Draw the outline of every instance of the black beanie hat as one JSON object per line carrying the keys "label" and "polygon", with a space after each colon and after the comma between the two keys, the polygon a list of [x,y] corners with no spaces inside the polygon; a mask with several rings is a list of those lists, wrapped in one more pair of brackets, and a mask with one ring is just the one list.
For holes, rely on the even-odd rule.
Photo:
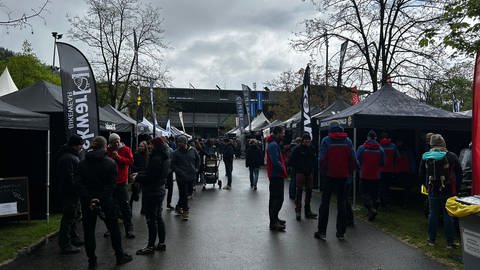
{"label": "black beanie hat", "polygon": [[311,137],[309,133],[305,132],[302,137],[302,140],[309,139],[307,140],[311,140]]}
{"label": "black beanie hat", "polygon": [[71,136],[70,137],[68,141],[68,146],[72,146],[83,145],[84,143],[83,138],[76,134],[74,134]]}
{"label": "black beanie hat", "polygon": [[375,139],[377,136],[376,132],[374,130],[370,130],[367,135],[367,137],[369,137],[373,139]]}

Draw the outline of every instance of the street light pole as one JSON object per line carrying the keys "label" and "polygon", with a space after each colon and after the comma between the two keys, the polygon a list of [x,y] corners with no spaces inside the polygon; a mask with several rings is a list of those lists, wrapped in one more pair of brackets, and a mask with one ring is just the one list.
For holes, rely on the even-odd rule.
{"label": "street light pole", "polygon": [[56,46],[56,41],[57,39],[61,39],[63,35],[64,34],[60,34],[56,32],[52,32],[52,36],[54,37],[54,45],[53,58],[52,69],[55,70],[55,62]]}

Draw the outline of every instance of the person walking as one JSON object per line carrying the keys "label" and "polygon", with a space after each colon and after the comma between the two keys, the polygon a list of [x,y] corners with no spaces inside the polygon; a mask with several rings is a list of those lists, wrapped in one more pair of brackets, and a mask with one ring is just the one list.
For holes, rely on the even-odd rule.
{"label": "person walking", "polygon": [[59,191],[61,195],[62,215],[58,237],[61,254],[71,254],[81,252],[79,247],[85,243],[80,238],[77,229],[77,222],[80,218],[80,206],[79,197],[75,185],[75,173],[78,167],[80,161],[79,154],[82,149],[82,146],[84,142],[80,136],[74,134],[68,139],[68,143],[62,147],[58,154],[59,157],[57,161],[56,168],[57,178],[59,182]]}
{"label": "person walking", "polygon": [[263,154],[256,140],[252,138],[249,142],[249,146],[247,150],[246,157],[246,165],[249,169],[249,173],[250,185],[251,189],[256,190],[257,190],[257,186],[259,171],[260,166],[263,164]]}
{"label": "person walking", "polygon": [[278,215],[282,207],[284,199],[284,179],[287,175],[285,164],[279,143],[284,138],[284,131],[283,127],[277,126],[273,128],[272,135],[267,138],[267,172],[269,180],[269,208],[270,230],[281,231],[285,231],[286,227],[286,221],[279,219]]}
{"label": "person walking", "polygon": [[[137,255],[146,255],[153,254],[155,250],[166,251],[165,238],[166,235],[164,222],[162,218],[162,206],[165,195],[165,187],[166,179],[169,173],[170,167],[170,160],[168,152],[168,147],[160,137],[157,137],[152,140],[153,149],[149,157],[146,169],[134,175],[134,181],[141,184],[143,197],[143,207],[147,224],[148,232],[148,241],[147,246],[141,249],[136,252]],[[157,236],[158,234],[159,243],[155,246]]]}
{"label": "person walking", "polygon": [[294,148],[289,159],[289,164],[295,172],[296,189],[295,212],[297,221],[301,221],[302,200],[303,190],[305,190],[304,213],[306,219],[313,219],[317,218],[317,214],[313,213],[310,207],[310,203],[312,195],[313,179],[313,172],[316,162],[314,150],[311,146],[311,138],[310,134],[306,133],[301,137],[301,144]]}
{"label": "person walking", "polygon": [[136,238],[133,232],[132,213],[129,203],[128,192],[128,187],[129,167],[134,163],[132,152],[130,148],[121,142],[121,139],[119,135],[115,133],[111,133],[109,137],[109,146],[107,149],[108,156],[113,159],[114,159],[117,165],[118,174],[115,189],[113,195],[115,203],[121,214],[121,219],[123,220],[126,236],[129,239]]}
{"label": "person walking", "polygon": [[105,215],[105,222],[111,234],[111,243],[115,253],[117,265],[122,265],[131,261],[132,257],[123,251],[114,203],[113,194],[116,185],[117,177],[117,167],[115,161],[107,156],[107,142],[105,138],[101,136],[96,136],[92,143],[92,150],[86,153],[84,160],[80,161],[76,177],[76,184],[80,197],[83,217],[82,215],[85,243],[85,248],[88,259],[88,269],[97,269],[97,258],[95,254],[96,245],[95,236],[95,231],[97,216],[102,211]]}
{"label": "person walking", "polygon": [[390,195],[389,193],[390,187],[396,180],[397,175],[395,165],[400,155],[396,144],[392,142],[392,140],[387,132],[382,132],[380,141],[380,145],[383,149],[385,154],[385,160],[383,165],[381,168],[380,191],[379,194],[380,199],[380,203],[382,207],[387,207],[390,202]]}
{"label": "person walking", "polygon": [[326,240],[326,233],[329,215],[330,200],[332,192],[335,191],[337,195],[337,204],[336,237],[340,240],[344,240],[344,235],[346,231],[346,213],[347,209],[346,202],[346,184],[356,167],[355,155],[352,143],[347,134],[337,122],[330,123],[328,136],[322,139],[319,152],[320,167],[327,178],[322,196],[321,203],[319,210],[318,227],[318,231],[314,233],[314,237],[322,240]]}
{"label": "person walking", "polygon": [[370,130],[367,135],[367,139],[365,143],[358,147],[356,155],[360,168],[360,183],[364,204],[368,211],[368,220],[373,221],[378,213],[378,196],[379,188],[380,170],[384,163],[384,153],[383,149],[377,141],[376,138],[376,134],[374,130]]}
{"label": "person walking", "polygon": [[177,139],[177,151],[176,149],[172,156],[171,166],[173,171],[175,172],[177,184],[179,192],[179,197],[178,202],[175,208],[176,213],[182,216],[183,220],[187,221],[189,218],[188,193],[188,188],[189,184],[193,183],[196,176],[196,172],[199,166],[199,156],[196,150],[191,146],[187,144],[187,138],[181,134]]}
{"label": "person walking", "polygon": [[429,207],[428,224],[428,238],[427,243],[433,247],[436,243],[436,237],[440,212],[442,212],[443,218],[443,226],[447,243],[447,248],[457,248],[458,246],[454,241],[454,231],[453,218],[448,215],[445,207],[447,198],[456,195],[461,185],[462,177],[461,165],[456,154],[447,150],[444,138],[439,134],[432,134],[430,140],[431,150],[424,153],[420,162],[419,171],[420,179],[426,179],[425,183],[427,187]]}
{"label": "person walking", "polygon": [[230,139],[225,139],[225,146],[223,155],[223,159],[225,166],[226,173],[227,179],[227,184],[224,188],[224,189],[229,190],[231,189],[232,181],[233,161],[235,152],[234,147]]}

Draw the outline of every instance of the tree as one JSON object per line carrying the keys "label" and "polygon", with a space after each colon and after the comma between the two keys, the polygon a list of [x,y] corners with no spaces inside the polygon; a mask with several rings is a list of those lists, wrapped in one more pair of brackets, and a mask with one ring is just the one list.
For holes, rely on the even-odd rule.
{"label": "tree", "polygon": [[[19,89],[27,87],[34,84],[39,80],[44,80],[52,83],[57,85],[61,85],[60,77],[56,74],[51,71],[50,66],[43,64],[31,50],[29,53],[16,54],[7,58],[4,60],[0,61],[0,70],[3,70],[7,66],[14,82]],[[29,47],[25,44],[29,44],[28,42],[24,42],[25,47]]]}
{"label": "tree", "polygon": [[449,27],[449,31],[444,38],[444,42],[446,45],[468,54],[474,53],[480,49],[480,1],[476,0],[456,0],[447,4],[445,8],[445,12],[443,17],[444,21]]}
{"label": "tree", "polygon": [[[8,28],[21,28],[28,27],[32,28],[32,25],[30,24],[30,20],[36,17],[40,17],[41,19],[43,13],[47,10],[47,5],[49,2],[49,0],[44,0],[46,1],[42,1],[42,4],[36,8],[31,8],[30,12],[26,12],[21,15],[14,15],[12,11],[6,9],[6,7],[1,3],[4,1],[0,1],[0,8],[2,8],[7,17],[0,19],[0,26]],[[32,32],[33,34],[33,29]]]}
{"label": "tree", "polygon": [[14,56],[15,53],[12,51],[8,49],[1,47],[0,48],[0,61],[5,60],[10,57]]}
{"label": "tree", "polygon": [[139,75],[141,74],[142,80],[135,83],[147,85],[150,78],[154,79],[158,85],[163,86],[169,82],[166,72],[162,65],[161,49],[167,48],[163,41],[163,20],[160,15],[160,9],[149,4],[145,5],[139,0],[86,0],[90,11],[83,17],[68,18],[72,26],[70,33],[72,38],[88,45],[98,57],[92,64],[99,69],[96,73],[99,79],[105,81],[110,105],[122,109],[129,105],[135,105],[136,89],[133,84],[135,72],[134,39],[134,30],[137,37],[137,46],[140,60]]}
{"label": "tree", "polygon": [[305,20],[305,30],[298,33],[293,45],[297,50],[310,51],[325,45],[325,37],[335,37],[342,41],[348,40],[350,45],[345,60],[344,76],[356,81],[361,88],[370,83],[373,91],[377,91],[387,80],[389,76],[399,85],[407,85],[415,88],[418,80],[426,79],[425,75],[419,72],[419,67],[427,69],[436,68],[434,55],[438,55],[439,47],[420,48],[418,41],[419,36],[427,29],[433,28],[440,19],[442,8],[442,1],[432,0],[418,1],[414,0],[311,0],[317,5],[322,16],[317,18]]}

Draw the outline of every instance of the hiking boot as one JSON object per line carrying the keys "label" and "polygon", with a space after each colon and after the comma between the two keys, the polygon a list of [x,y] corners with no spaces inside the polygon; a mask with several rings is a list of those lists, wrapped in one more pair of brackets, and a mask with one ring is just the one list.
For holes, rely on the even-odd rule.
{"label": "hiking boot", "polygon": [[344,234],[341,234],[337,232],[336,235],[337,239],[341,241],[345,240]]}
{"label": "hiking boot", "polygon": [[84,245],[84,241],[80,240],[82,239],[77,238],[76,239],[72,239],[71,242],[72,245],[76,247],[80,247]]}
{"label": "hiking boot", "polygon": [[286,221],[281,219],[278,219],[278,222],[282,225],[286,225]]}
{"label": "hiking boot", "polygon": [[162,243],[158,243],[158,244],[155,248],[155,250],[162,252],[166,251],[166,245]]}
{"label": "hiking boot", "polygon": [[61,249],[60,253],[64,255],[79,253],[80,252],[80,248],[69,245],[70,246],[65,247]]}
{"label": "hiking boot", "polygon": [[183,214],[183,209],[179,207],[176,207],[175,209],[175,213],[178,217],[179,216]]}
{"label": "hiking boot", "polygon": [[168,203],[166,207],[168,211],[171,211],[175,209],[174,207],[169,204]]}
{"label": "hiking boot", "polygon": [[319,239],[325,241],[326,241],[326,235],[325,233],[321,233],[317,231],[317,232],[314,233],[314,238]]}
{"label": "hiking boot", "polygon": [[155,248],[154,246],[147,246],[141,249],[136,251],[136,255],[149,255],[154,254]]}
{"label": "hiking boot", "polygon": [[105,238],[110,236],[110,232],[108,231],[106,231],[103,236],[105,237]]}
{"label": "hiking boot", "polygon": [[308,205],[307,207],[306,205],[305,210],[305,218],[310,219],[315,219],[317,218],[317,214],[313,213]]}
{"label": "hiking boot", "polygon": [[222,189],[226,190],[230,190],[231,188],[231,186],[229,185],[227,185]]}
{"label": "hiking boot", "polygon": [[255,185],[253,189],[256,191],[257,190],[257,186]]}
{"label": "hiking boot", "polygon": [[301,221],[301,212],[300,211],[296,211],[296,219],[297,221]]}
{"label": "hiking boot", "polygon": [[117,257],[116,264],[118,265],[122,265],[127,263],[133,260],[132,256],[124,253],[125,254],[123,254],[119,257]]}
{"label": "hiking boot", "polygon": [[277,231],[279,231],[284,232],[286,228],[287,227],[279,222],[276,223],[271,225],[270,226],[270,230]]}
{"label": "hiking boot", "polygon": [[188,221],[189,217],[189,212],[190,211],[186,210],[184,212],[183,210],[182,217],[182,218],[184,221]]}

